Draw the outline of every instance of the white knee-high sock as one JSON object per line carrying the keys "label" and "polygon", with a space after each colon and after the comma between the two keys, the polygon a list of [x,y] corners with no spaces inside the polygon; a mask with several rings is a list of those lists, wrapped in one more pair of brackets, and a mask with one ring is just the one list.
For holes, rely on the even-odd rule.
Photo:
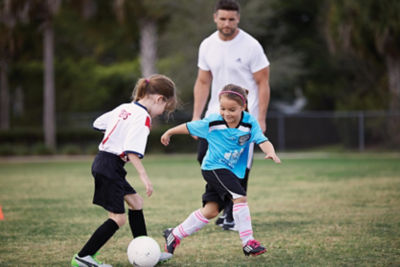
{"label": "white knee-high sock", "polygon": [[209,223],[209,220],[203,216],[199,209],[191,213],[181,224],[174,228],[173,233],[173,235],[181,240],[181,239],[190,235],[198,231],[202,228]]}
{"label": "white knee-high sock", "polygon": [[254,240],[253,233],[251,220],[250,211],[247,202],[245,203],[237,203],[233,205],[233,216],[239,232],[240,238],[244,247],[249,240]]}

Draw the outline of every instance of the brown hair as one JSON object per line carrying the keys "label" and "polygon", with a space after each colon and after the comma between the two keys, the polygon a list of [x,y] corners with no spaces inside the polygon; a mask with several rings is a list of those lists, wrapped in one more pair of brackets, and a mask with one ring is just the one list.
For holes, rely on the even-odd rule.
{"label": "brown hair", "polygon": [[219,96],[220,98],[222,94],[230,99],[234,100],[243,107],[243,106],[247,105],[247,100],[248,90],[245,89],[239,86],[232,84],[228,84],[223,88],[219,94]]}
{"label": "brown hair", "polygon": [[237,13],[240,13],[240,6],[238,2],[234,0],[219,0],[216,4],[215,8],[215,12],[219,11],[217,10],[222,10],[237,11]]}
{"label": "brown hair", "polygon": [[165,109],[170,112],[172,112],[176,109],[177,103],[176,88],[174,83],[171,79],[164,75],[159,74],[155,74],[146,78],[142,78],[138,80],[133,91],[132,96],[134,101],[138,101],[142,99],[147,95],[155,94],[159,94],[165,97],[167,104]]}

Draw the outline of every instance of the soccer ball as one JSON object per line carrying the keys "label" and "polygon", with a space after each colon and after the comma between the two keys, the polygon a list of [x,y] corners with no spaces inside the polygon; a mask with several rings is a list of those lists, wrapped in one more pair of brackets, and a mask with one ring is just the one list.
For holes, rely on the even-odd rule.
{"label": "soccer ball", "polygon": [[139,236],[132,240],[128,246],[127,253],[129,262],[134,266],[143,267],[153,267],[158,263],[161,253],[159,245],[155,240],[150,237],[146,236]]}

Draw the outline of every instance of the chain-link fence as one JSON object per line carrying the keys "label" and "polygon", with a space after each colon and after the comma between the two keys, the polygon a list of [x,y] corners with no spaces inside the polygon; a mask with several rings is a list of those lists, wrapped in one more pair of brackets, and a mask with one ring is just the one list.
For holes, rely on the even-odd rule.
{"label": "chain-link fence", "polygon": [[345,149],[356,149],[363,151],[368,148],[400,150],[400,112],[374,111],[352,111],[330,112],[315,111],[311,112],[304,112],[293,114],[284,114],[273,112],[268,113],[267,126],[267,135],[272,141],[277,149],[281,151],[299,149],[305,149],[335,145],[339,145]]}

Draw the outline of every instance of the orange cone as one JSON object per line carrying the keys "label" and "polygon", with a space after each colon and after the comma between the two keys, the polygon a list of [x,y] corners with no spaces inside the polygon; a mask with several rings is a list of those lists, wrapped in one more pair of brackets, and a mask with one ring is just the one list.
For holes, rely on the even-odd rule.
{"label": "orange cone", "polygon": [[4,220],[4,216],[2,210],[2,206],[0,206],[0,221],[3,220]]}

